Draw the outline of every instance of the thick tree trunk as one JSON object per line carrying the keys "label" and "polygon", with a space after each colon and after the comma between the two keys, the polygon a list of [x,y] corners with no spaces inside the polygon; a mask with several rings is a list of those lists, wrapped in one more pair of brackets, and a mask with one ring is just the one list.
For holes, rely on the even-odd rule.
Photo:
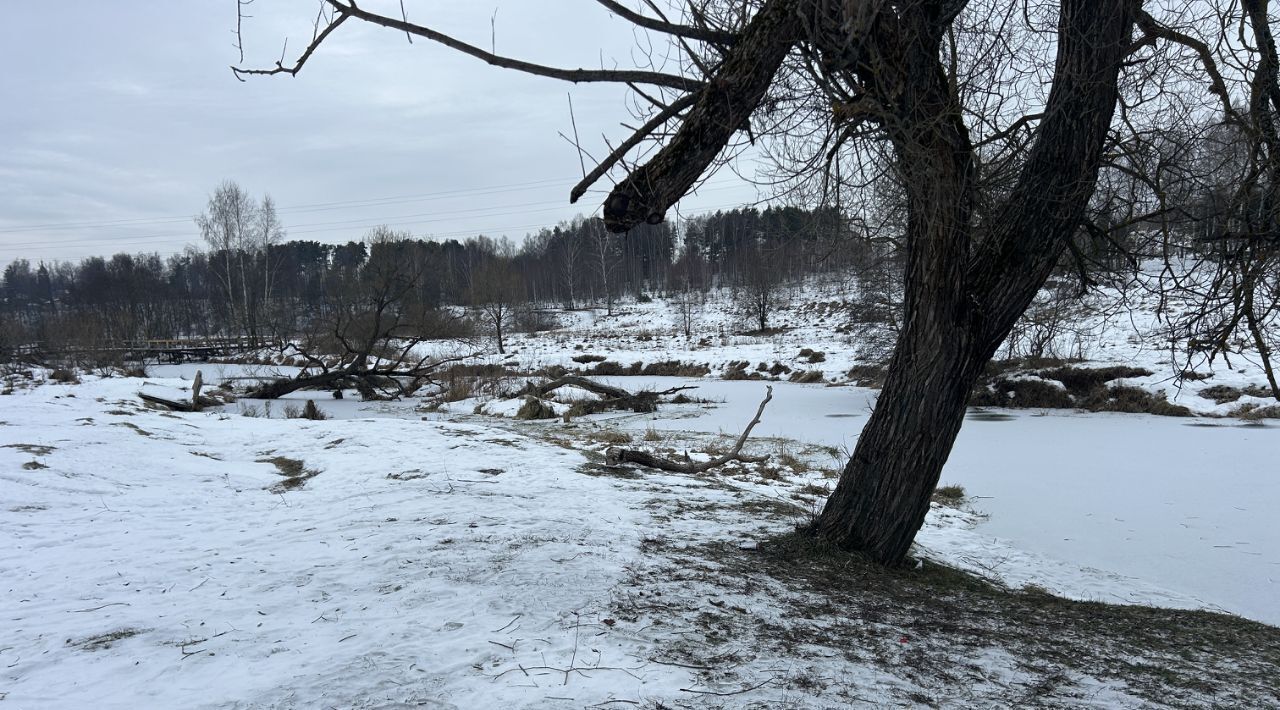
{"label": "thick tree trunk", "polygon": [[901,350],[891,365],[881,395],[835,490],[817,523],[817,532],[844,549],[857,550],[878,561],[895,562],[904,558],[928,511],[930,498],[962,424],[971,388],[986,359],[961,345],[944,345],[934,352],[909,354]]}
{"label": "thick tree trunk", "polygon": [[[970,255],[972,228],[965,191],[972,189],[967,132],[942,74],[926,70],[925,62],[936,64],[937,54],[922,42],[877,48],[884,54],[901,53],[903,98],[890,131],[900,158],[909,200],[907,284],[904,325],[877,405],[835,490],[814,527],[816,533],[846,549],[858,551],[886,565],[901,562],[928,513],[930,497],[962,424],[970,390],[981,370],[1037,292],[1080,221],[1095,184],[1102,144],[1116,103],[1118,70],[1127,50],[1136,5],[1126,0],[1067,0],[1063,3],[1055,81],[1037,139],[1013,194]],[[923,36],[907,27],[906,36]]]}

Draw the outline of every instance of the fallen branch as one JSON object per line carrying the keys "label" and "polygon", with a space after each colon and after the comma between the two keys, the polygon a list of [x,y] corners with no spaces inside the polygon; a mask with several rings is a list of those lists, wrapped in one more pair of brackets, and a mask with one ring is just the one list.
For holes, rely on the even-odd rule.
{"label": "fallen branch", "polygon": [[624,463],[630,463],[672,472],[692,474],[702,473],[732,461],[739,461],[749,463],[761,463],[768,460],[768,456],[757,457],[741,455],[741,450],[754,427],[760,422],[764,410],[772,397],[772,387],[769,386],[765,397],[760,404],[754,417],[745,428],[730,451],[726,454],[706,462],[676,461],[660,457],[644,451],[611,447],[606,450],[606,462],[610,465],[618,465]]}
{"label": "fallen branch", "polygon": [[186,402],[167,399],[139,392],[138,397],[146,403],[152,404],[164,407],[173,411],[189,412],[196,411],[190,402]]}
{"label": "fallen branch", "polygon": [[567,375],[541,385],[531,387],[529,393],[542,397],[559,388],[567,386],[575,386],[601,396],[613,399],[628,399],[634,396],[630,391],[597,382],[584,377],[573,375]]}
{"label": "fallen branch", "polygon": [[600,396],[601,400],[587,407],[587,414],[608,409],[627,409],[637,412],[651,412],[655,410],[660,397],[666,396],[682,391],[696,388],[696,386],[680,386],[657,392],[643,391],[633,393],[619,387],[608,385],[577,375],[567,375],[540,385],[529,384],[523,393],[542,399],[551,392],[562,387],[571,386],[580,388]]}

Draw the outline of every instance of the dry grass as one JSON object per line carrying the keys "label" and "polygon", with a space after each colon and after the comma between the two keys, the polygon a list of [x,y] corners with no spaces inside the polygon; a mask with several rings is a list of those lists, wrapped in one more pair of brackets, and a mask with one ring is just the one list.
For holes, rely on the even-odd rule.
{"label": "dry grass", "polygon": [[788,379],[791,382],[803,384],[811,384],[824,382],[824,373],[820,370],[806,370],[793,372]]}
{"label": "dry grass", "polygon": [[1280,405],[1275,405],[1265,406],[1252,403],[1246,403],[1229,412],[1231,416],[1237,417],[1243,420],[1256,422],[1266,419],[1280,419]]}
{"label": "dry grass", "polygon": [[52,446],[27,444],[23,443],[16,443],[14,444],[8,444],[0,446],[0,448],[12,448],[36,456],[47,456],[56,449]]}
{"label": "dry grass", "polygon": [[552,419],[559,418],[557,414],[552,406],[536,397],[528,396],[525,401],[516,413],[515,418],[521,420],[529,420]]}
{"label": "dry grass", "polygon": [[1198,394],[1203,398],[1210,399],[1218,405],[1234,402],[1241,398],[1244,394],[1242,390],[1238,388],[1225,385],[1214,385],[1200,390]]}
{"label": "dry grass", "polygon": [[632,439],[631,435],[625,432],[616,430],[604,430],[587,433],[584,438],[590,441],[611,445],[619,445],[631,443]]}
{"label": "dry grass", "polygon": [[1163,416],[1189,417],[1194,415],[1188,407],[1170,403],[1162,397],[1157,396],[1137,387],[1123,386],[1113,386],[1103,390],[1098,390],[1081,402],[1083,408],[1096,412],[1148,413]]}
{"label": "dry grass", "polygon": [[1168,402],[1164,397],[1133,386],[1107,384],[1117,379],[1147,376],[1153,373],[1144,369],[1128,367],[1083,368],[1065,365],[1025,372],[1039,380],[1005,377],[998,375],[1025,365],[1022,361],[989,364],[988,378],[978,381],[969,404],[980,407],[1042,408],[1080,408],[1098,412],[1148,413],[1163,416],[1193,416],[1188,408]]}
{"label": "dry grass", "polygon": [[949,485],[936,488],[932,497],[933,501],[946,505],[955,506],[963,502],[966,496],[964,488],[959,485]]}

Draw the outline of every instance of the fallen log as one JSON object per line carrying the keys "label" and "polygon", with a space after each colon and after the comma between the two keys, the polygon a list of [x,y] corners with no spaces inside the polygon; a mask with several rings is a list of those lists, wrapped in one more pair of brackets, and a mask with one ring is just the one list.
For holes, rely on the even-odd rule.
{"label": "fallen log", "polygon": [[654,412],[659,398],[687,390],[696,389],[696,386],[680,386],[661,391],[642,391],[633,393],[627,390],[598,382],[578,375],[567,375],[540,385],[529,384],[522,394],[543,398],[557,389],[568,386],[574,386],[599,395],[602,399],[586,407],[588,413],[593,413],[607,409],[627,409],[637,412]]}
{"label": "fallen log", "polygon": [[614,399],[629,399],[635,395],[626,390],[601,383],[576,375],[567,375],[540,385],[531,386],[531,394],[540,397],[544,397],[551,392],[564,386],[575,386],[603,397]]}
{"label": "fallen log", "polygon": [[706,462],[680,461],[668,459],[640,450],[611,447],[605,451],[607,465],[630,463],[672,472],[692,474],[702,473],[732,461],[738,461],[748,463],[761,463],[768,460],[769,456],[748,456],[741,454],[741,450],[754,427],[758,424],[767,405],[772,399],[772,387],[769,386],[765,397],[759,406],[755,415],[738,438],[730,452]]}
{"label": "fallen log", "polygon": [[139,392],[138,397],[147,403],[165,407],[173,411],[190,412],[197,411],[191,402],[172,400]]}

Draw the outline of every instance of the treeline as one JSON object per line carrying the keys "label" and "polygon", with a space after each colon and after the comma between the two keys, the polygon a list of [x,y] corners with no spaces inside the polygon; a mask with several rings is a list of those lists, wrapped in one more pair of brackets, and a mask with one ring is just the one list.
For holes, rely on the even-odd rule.
{"label": "treeline", "polygon": [[642,226],[623,236],[608,234],[599,220],[580,218],[530,235],[521,243],[481,236],[465,240],[429,241],[381,227],[345,245],[284,239],[268,197],[259,203],[239,193],[224,195],[225,184],[211,202],[211,212],[198,219],[208,246],[165,258],[146,254],[86,258],[78,263],[17,260],[6,266],[0,286],[0,349],[73,344],[88,347],[136,340],[234,336],[269,341],[313,329],[317,321],[366,297],[371,283],[392,284],[400,291],[396,308],[421,311],[458,307],[485,314],[499,304],[501,322],[489,326],[510,327],[514,316],[544,306],[612,308],[617,300],[730,286],[777,284],[819,271],[840,269],[868,258],[869,247],[854,236],[834,209],[746,208],[693,217],[679,223]]}

